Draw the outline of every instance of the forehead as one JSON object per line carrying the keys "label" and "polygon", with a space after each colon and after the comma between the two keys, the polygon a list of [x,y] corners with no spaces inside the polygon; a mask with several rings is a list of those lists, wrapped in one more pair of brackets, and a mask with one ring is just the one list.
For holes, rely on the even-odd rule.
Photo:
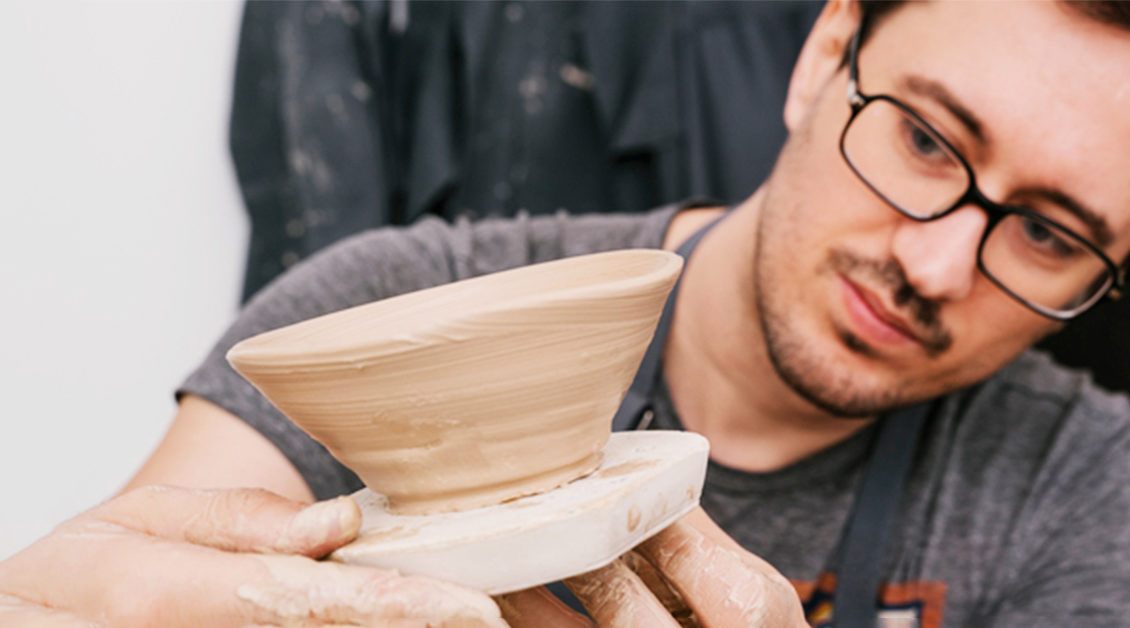
{"label": "forehead", "polygon": [[[982,122],[990,143],[972,158],[980,186],[993,198],[1012,190],[1034,185],[1057,188],[1097,210],[1109,222],[1117,237],[1113,249],[1130,251],[1130,116],[1130,31],[1101,24],[1059,3],[1043,2],[912,2],[884,18],[860,52],[861,84],[866,92],[892,90],[909,77],[920,77],[940,83]],[[910,97],[911,105],[927,108],[927,114],[945,111],[926,97]],[[958,129],[956,121],[940,113],[943,128]]]}

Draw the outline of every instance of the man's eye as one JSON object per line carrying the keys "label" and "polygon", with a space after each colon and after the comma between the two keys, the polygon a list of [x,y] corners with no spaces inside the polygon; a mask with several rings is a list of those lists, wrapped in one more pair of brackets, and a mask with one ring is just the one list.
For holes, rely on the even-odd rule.
{"label": "man's eye", "polygon": [[1048,226],[1036,220],[1026,217],[1021,217],[1021,222],[1024,234],[1029,242],[1037,248],[1044,252],[1063,257],[1069,257],[1077,253],[1077,247],[1072,244],[1062,235]]}
{"label": "man's eye", "polygon": [[911,124],[910,135],[910,140],[914,151],[924,156],[934,156],[943,151],[941,147],[935,139],[928,133],[916,125]]}
{"label": "man's eye", "polygon": [[907,157],[918,162],[919,167],[927,167],[931,169],[944,168],[948,169],[954,167],[956,163],[934,134],[928,131],[908,116],[904,116],[901,121],[899,132],[901,136],[899,140]]}

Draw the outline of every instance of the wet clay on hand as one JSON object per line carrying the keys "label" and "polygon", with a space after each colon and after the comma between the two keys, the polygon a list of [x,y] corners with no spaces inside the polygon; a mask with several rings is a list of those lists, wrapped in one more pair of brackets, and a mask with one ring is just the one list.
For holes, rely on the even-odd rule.
{"label": "wet clay on hand", "polygon": [[600,462],[599,451],[609,437],[611,419],[632,379],[653,332],[663,304],[681,268],[680,256],[656,250],[627,250],[574,257],[457,282],[345,310],[262,334],[237,344],[228,354],[229,362],[287,416],[325,446],[372,489],[388,497],[393,513],[423,514],[473,508],[551,489],[592,471]]}

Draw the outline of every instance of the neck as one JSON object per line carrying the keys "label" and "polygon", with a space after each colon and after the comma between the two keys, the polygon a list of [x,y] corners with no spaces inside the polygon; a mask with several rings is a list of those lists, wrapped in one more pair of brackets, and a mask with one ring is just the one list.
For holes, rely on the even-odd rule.
{"label": "neck", "polygon": [[[795,393],[779,376],[768,355],[756,309],[753,261],[758,209],[763,193],[758,192],[703,238],[686,266],[664,355],[664,372],[673,400],[686,429],[705,435],[711,442],[711,457],[717,462],[743,470],[759,472],[776,470],[798,461],[850,436],[868,424],[871,419],[843,419],[826,413]],[[720,212],[703,210],[680,214],[672,224],[664,247],[673,249]]]}

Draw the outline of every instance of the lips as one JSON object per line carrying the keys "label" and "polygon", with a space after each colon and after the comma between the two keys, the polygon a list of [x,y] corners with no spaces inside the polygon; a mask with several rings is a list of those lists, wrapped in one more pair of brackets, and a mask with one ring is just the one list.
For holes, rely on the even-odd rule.
{"label": "lips", "polygon": [[922,339],[916,334],[912,325],[886,308],[881,300],[876,294],[857,285],[840,275],[843,290],[845,304],[849,315],[858,331],[873,342],[898,345],[910,342],[922,345]]}

